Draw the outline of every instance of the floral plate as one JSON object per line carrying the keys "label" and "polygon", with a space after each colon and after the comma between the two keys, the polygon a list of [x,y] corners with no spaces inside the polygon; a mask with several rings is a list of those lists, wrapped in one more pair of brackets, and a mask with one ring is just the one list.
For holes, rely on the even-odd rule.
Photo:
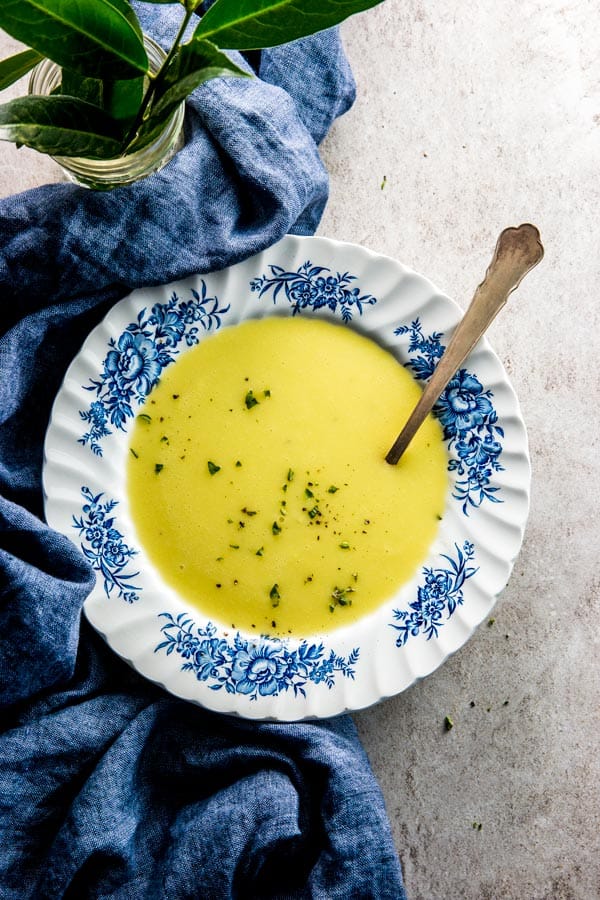
{"label": "floral plate", "polygon": [[138,290],[118,303],[89,336],[68,371],[55,402],[45,444],[44,486],[48,524],[72,538],[97,573],[96,586],[84,606],[88,619],[114,650],[140,672],[173,694],[214,710],[255,719],[293,720],[329,716],[365,707],[401,691],[433,670],[462,645],[487,616],[508,579],[521,544],[528,511],[530,472],[526,434],[516,397],[500,362],[483,338],[436,404],[448,451],[449,491],[440,529],[427,557],[410,582],[357,624],[302,639],[284,639],[229,630],[191,609],[161,578],[145,554],[131,519],[125,484],[128,431],[163,369],[208,335],[246,319],[272,315],[311,316],[337,321],[368,335],[391,352],[423,383],[430,377],[461,314],[459,307],[420,275],[393,260],[356,246],[326,239],[288,236],[272,248],[225,270],[160,287]]}

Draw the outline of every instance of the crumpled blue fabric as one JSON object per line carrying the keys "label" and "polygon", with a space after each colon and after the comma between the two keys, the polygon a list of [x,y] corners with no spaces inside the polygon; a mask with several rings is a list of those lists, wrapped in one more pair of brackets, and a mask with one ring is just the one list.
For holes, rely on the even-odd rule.
{"label": "crumpled blue fabric", "polygon": [[[335,118],[348,108],[354,97],[353,81],[336,30],[252,57],[258,76],[254,80],[219,79],[204,85],[188,100],[186,147],[157,175],[109,193],[94,193],[70,184],[53,184],[0,201],[0,897],[4,900],[109,898],[113,900],[259,898],[405,898],[401,874],[381,794],[350,718],[299,724],[253,723],[216,715],[174,698],[143,679],[117,658],[80,616],[95,577],[74,544],[44,524],[41,482],[43,441],[53,399],[66,369],[85,337],[115,301],[133,289],[227,266],[272,244],[288,232],[308,234],[315,230],[327,198],[327,177],[316,148]],[[145,30],[164,43],[173,32],[173,5],[140,5]]]}

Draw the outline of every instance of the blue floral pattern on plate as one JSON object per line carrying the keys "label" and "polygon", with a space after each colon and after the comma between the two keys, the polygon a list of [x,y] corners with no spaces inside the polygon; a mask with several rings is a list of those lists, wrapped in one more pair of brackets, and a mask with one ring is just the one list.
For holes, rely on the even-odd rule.
{"label": "blue floral pattern on plate", "polygon": [[[499,461],[503,448],[499,439],[504,438],[504,431],[498,424],[498,417],[491,401],[492,392],[484,389],[477,377],[465,369],[460,369],[451,380],[435,405],[433,411],[443,427],[444,440],[448,441],[448,449],[455,452],[456,458],[449,460],[448,469],[457,475],[452,496],[462,502],[463,513],[468,516],[469,508],[477,508],[485,501],[496,503],[504,502],[496,495],[500,488],[491,484],[493,473],[505,470]],[[415,356],[407,364],[417,379],[425,381],[430,378],[445,349],[441,342],[442,334],[435,332],[427,337],[423,335],[421,322],[418,318],[409,325],[403,325],[395,329],[395,335],[410,334],[409,352]]]}
{"label": "blue floral pattern on plate", "polygon": [[464,542],[462,549],[455,544],[455,558],[442,553],[442,558],[448,561],[448,567],[423,567],[424,581],[418,588],[416,601],[409,603],[409,610],[393,610],[394,619],[401,624],[390,623],[390,627],[397,631],[396,646],[403,647],[410,637],[415,637],[420,634],[425,634],[428,640],[438,636],[439,628],[443,626],[443,614],[446,613],[446,621],[452,616],[464,599],[462,588],[466,580],[471,578],[479,569],[468,564],[476,556],[473,543]]}
{"label": "blue floral pattern on plate", "polygon": [[168,656],[176,651],[185,661],[181,668],[194,673],[198,681],[206,682],[214,692],[225,688],[226,692],[246,695],[250,700],[271,696],[292,690],[295,696],[306,696],[305,685],[309,682],[333,688],[337,673],[353,680],[360,650],[356,647],[346,658],[336,655],[333,650],[327,651],[323,643],[313,644],[303,641],[294,650],[285,642],[266,637],[251,641],[236,633],[232,640],[217,636],[217,628],[210,622],[199,628],[185,612],[175,617],[170,613],[165,612],[160,615],[166,620],[161,629],[165,639],[155,648],[155,652],[164,650]]}
{"label": "blue floral pattern on plate", "polygon": [[[385,330],[415,377],[425,382],[443,354],[445,338],[437,323],[458,316],[457,307],[425,278],[386,258],[380,267],[372,252],[323,238],[288,236],[278,245],[221,272],[193,275],[181,283],[147,288],[121,300],[91,333],[66,376],[55,403],[46,438],[43,481],[48,524],[74,539],[99,577],[85,604],[86,617],[108,643],[144,676],[163,684],[167,691],[221,713],[285,721],[333,715],[367,706],[407,688],[419,672],[430,672],[469,638],[478,622],[488,615],[512,568],[527,517],[530,475],[526,436],[516,398],[497,358],[486,344],[481,348],[475,372],[467,365],[447,388],[436,409],[449,455],[450,500],[443,524],[443,542],[432,549],[412,583],[400,588],[379,613],[325,635],[317,634],[298,638],[242,632],[209,621],[162,585],[130,527],[124,481],[114,472],[128,457],[128,433],[154,385],[186,349],[229,323],[270,315],[325,316],[376,338]],[[504,436],[495,408],[502,396],[502,413],[513,423]],[[478,520],[475,540],[466,533],[467,515]],[[410,318],[399,319],[403,309],[415,309]],[[467,609],[475,586],[478,601]],[[495,476],[506,467],[501,482]]]}
{"label": "blue floral pattern on plate", "polygon": [[[263,635],[259,640],[247,640],[237,633],[232,641],[217,636],[217,627],[209,621],[204,627],[198,627],[186,613],[181,613],[175,618],[171,613],[163,612],[158,616],[167,620],[160,629],[165,639],[154,651],[166,650],[167,656],[176,651],[185,661],[181,670],[194,672],[198,681],[208,682],[213,691],[224,687],[227,692],[243,694],[254,700],[261,696],[277,696],[280,692],[292,689],[295,695],[305,696],[305,683],[324,684],[330,689],[334,686],[337,672],[353,680],[360,651],[356,647],[346,658],[326,649],[323,643],[313,644],[303,640],[296,649],[290,649],[286,642]],[[73,527],[80,531],[82,552],[95,570],[102,574],[105,595],[110,598],[116,588],[117,597],[130,604],[139,600],[142,589],[131,582],[140,572],[125,571],[128,564],[137,552],[126,544],[121,533],[115,526],[113,511],[119,502],[113,499],[103,500],[104,493],[94,494],[86,485],[80,489],[84,500],[81,517],[73,516]]]}
{"label": "blue floral pattern on plate", "polygon": [[109,597],[116,588],[118,597],[131,604],[138,600],[140,588],[131,582],[140,572],[126,572],[126,567],[137,552],[125,543],[123,534],[115,527],[115,517],[111,514],[119,502],[113,499],[103,501],[103,493],[94,494],[87,486],[82,486],[81,491],[85,502],[82,507],[82,514],[79,518],[73,516],[73,527],[79,531],[82,552],[92,567],[102,575],[105,593]]}
{"label": "blue floral pattern on plate", "polygon": [[117,339],[110,338],[109,351],[104,360],[102,372],[97,380],[90,378],[90,384],[83,386],[86,390],[95,393],[96,397],[87,410],[79,410],[80,418],[89,425],[89,430],[80,437],[78,442],[89,447],[99,457],[103,453],[101,441],[112,433],[109,425],[124,431],[127,421],[134,417],[134,407],[141,405],[157,382],[163,369],[174,362],[182,342],[189,347],[199,342],[199,327],[206,331],[217,330],[222,325],[222,317],[230,310],[230,305],[220,307],[217,296],[208,296],[205,282],[201,279],[201,291],[191,289],[191,299],[181,299],[175,291],[167,302],[153,305],[149,314],[146,308],[141,309],[135,322],[130,323]]}
{"label": "blue floral pattern on plate", "polygon": [[339,312],[343,321],[347,322],[351,321],[354,309],[362,316],[364,305],[374,305],[377,301],[370,293],[362,294],[357,286],[349,287],[356,277],[348,272],[332,274],[332,270],[325,266],[313,265],[308,259],[294,271],[286,271],[283,267],[276,265],[268,265],[272,276],[262,275],[252,280],[250,284],[251,290],[259,293],[259,298],[272,289],[273,303],[275,303],[282,289],[292,308],[292,314],[295,315],[308,308],[315,310],[326,307],[335,313]]}

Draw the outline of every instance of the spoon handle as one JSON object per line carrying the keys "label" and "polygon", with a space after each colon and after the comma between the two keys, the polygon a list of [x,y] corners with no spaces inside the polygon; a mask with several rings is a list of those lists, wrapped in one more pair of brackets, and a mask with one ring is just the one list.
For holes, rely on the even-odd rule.
{"label": "spoon handle", "polygon": [[385,458],[389,464],[395,465],[401,456],[448,383],[508,299],[509,294],[518,286],[522,279],[542,258],[544,252],[538,229],[530,224],[523,224],[518,227],[506,228],[500,235],[490,264],[483,280],[476,290],[468,309],[456,328],[446,349],[406,424]]}

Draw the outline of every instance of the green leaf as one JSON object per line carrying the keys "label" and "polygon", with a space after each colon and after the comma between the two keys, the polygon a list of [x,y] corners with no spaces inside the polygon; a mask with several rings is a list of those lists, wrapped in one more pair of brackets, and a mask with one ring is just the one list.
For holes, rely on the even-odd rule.
{"label": "green leaf", "polygon": [[0,90],[4,89],[25,75],[43,59],[42,55],[33,50],[26,50],[0,62]]}
{"label": "green leaf", "polygon": [[285,43],[317,32],[339,23],[350,15],[377,5],[381,0],[216,0],[203,17],[193,36],[208,38],[220,47],[244,50],[265,48]]}
{"label": "green leaf", "polygon": [[194,90],[205,81],[221,76],[252,77],[232,61],[210,41],[199,39],[194,39],[179,48],[165,72],[164,81],[158,86],[152,108],[152,115],[167,115]]}
{"label": "green leaf", "polygon": [[95,106],[78,99],[58,95],[45,97],[31,96],[17,98],[0,107],[0,139],[13,141],[51,155],[84,157],[92,159],[106,159],[118,156],[121,150],[120,134],[115,122]]}
{"label": "green leaf", "polygon": [[199,85],[209,79],[222,76],[252,77],[233,62],[212,43],[204,40],[194,40],[181,46],[172,59],[162,78],[156,81],[156,92],[150,108],[150,114],[145,119],[127,148],[128,153],[139,150],[156,140],[179,104]]}
{"label": "green leaf", "polygon": [[60,94],[73,97],[92,103],[105,111],[108,115],[122,123],[133,121],[138,111],[142,100],[144,80],[143,75],[135,79],[115,80],[87,78],[76,72],[62,68]]}
{"label": "green leaf", "polygon": [[32,0],[3,0],[0,4],[0,26],[11,35],[54,61],[59,65],[75,70],[86,76],[101,78],[132,78],[148,71],[148,61],[139,30],[130,20],[131,12],[125,12],[126,0]]}
{"label": "green leaf", "polygon": [[98,79],[85,77],[79,73],[63,67],[61,74],[60,94],[84,100],[97,106],[102,106],[102,81]]}
{"label": "green leaf", "polygon": [[139,78],[113,81],[107,80],[103,81],[103,94],[102,107],[111,117],[121,122],[132,121],[135,117],[140,107],[142,99],[144,86],[144,79],[141,75]]}
{"label": "green leaf", "polygon": [[139,21],[133,9],[130,4],[129,0],[106,0],[119,13],[125,17],[134,30],[138,35],[140,39],[143,39],[143,32]]}

